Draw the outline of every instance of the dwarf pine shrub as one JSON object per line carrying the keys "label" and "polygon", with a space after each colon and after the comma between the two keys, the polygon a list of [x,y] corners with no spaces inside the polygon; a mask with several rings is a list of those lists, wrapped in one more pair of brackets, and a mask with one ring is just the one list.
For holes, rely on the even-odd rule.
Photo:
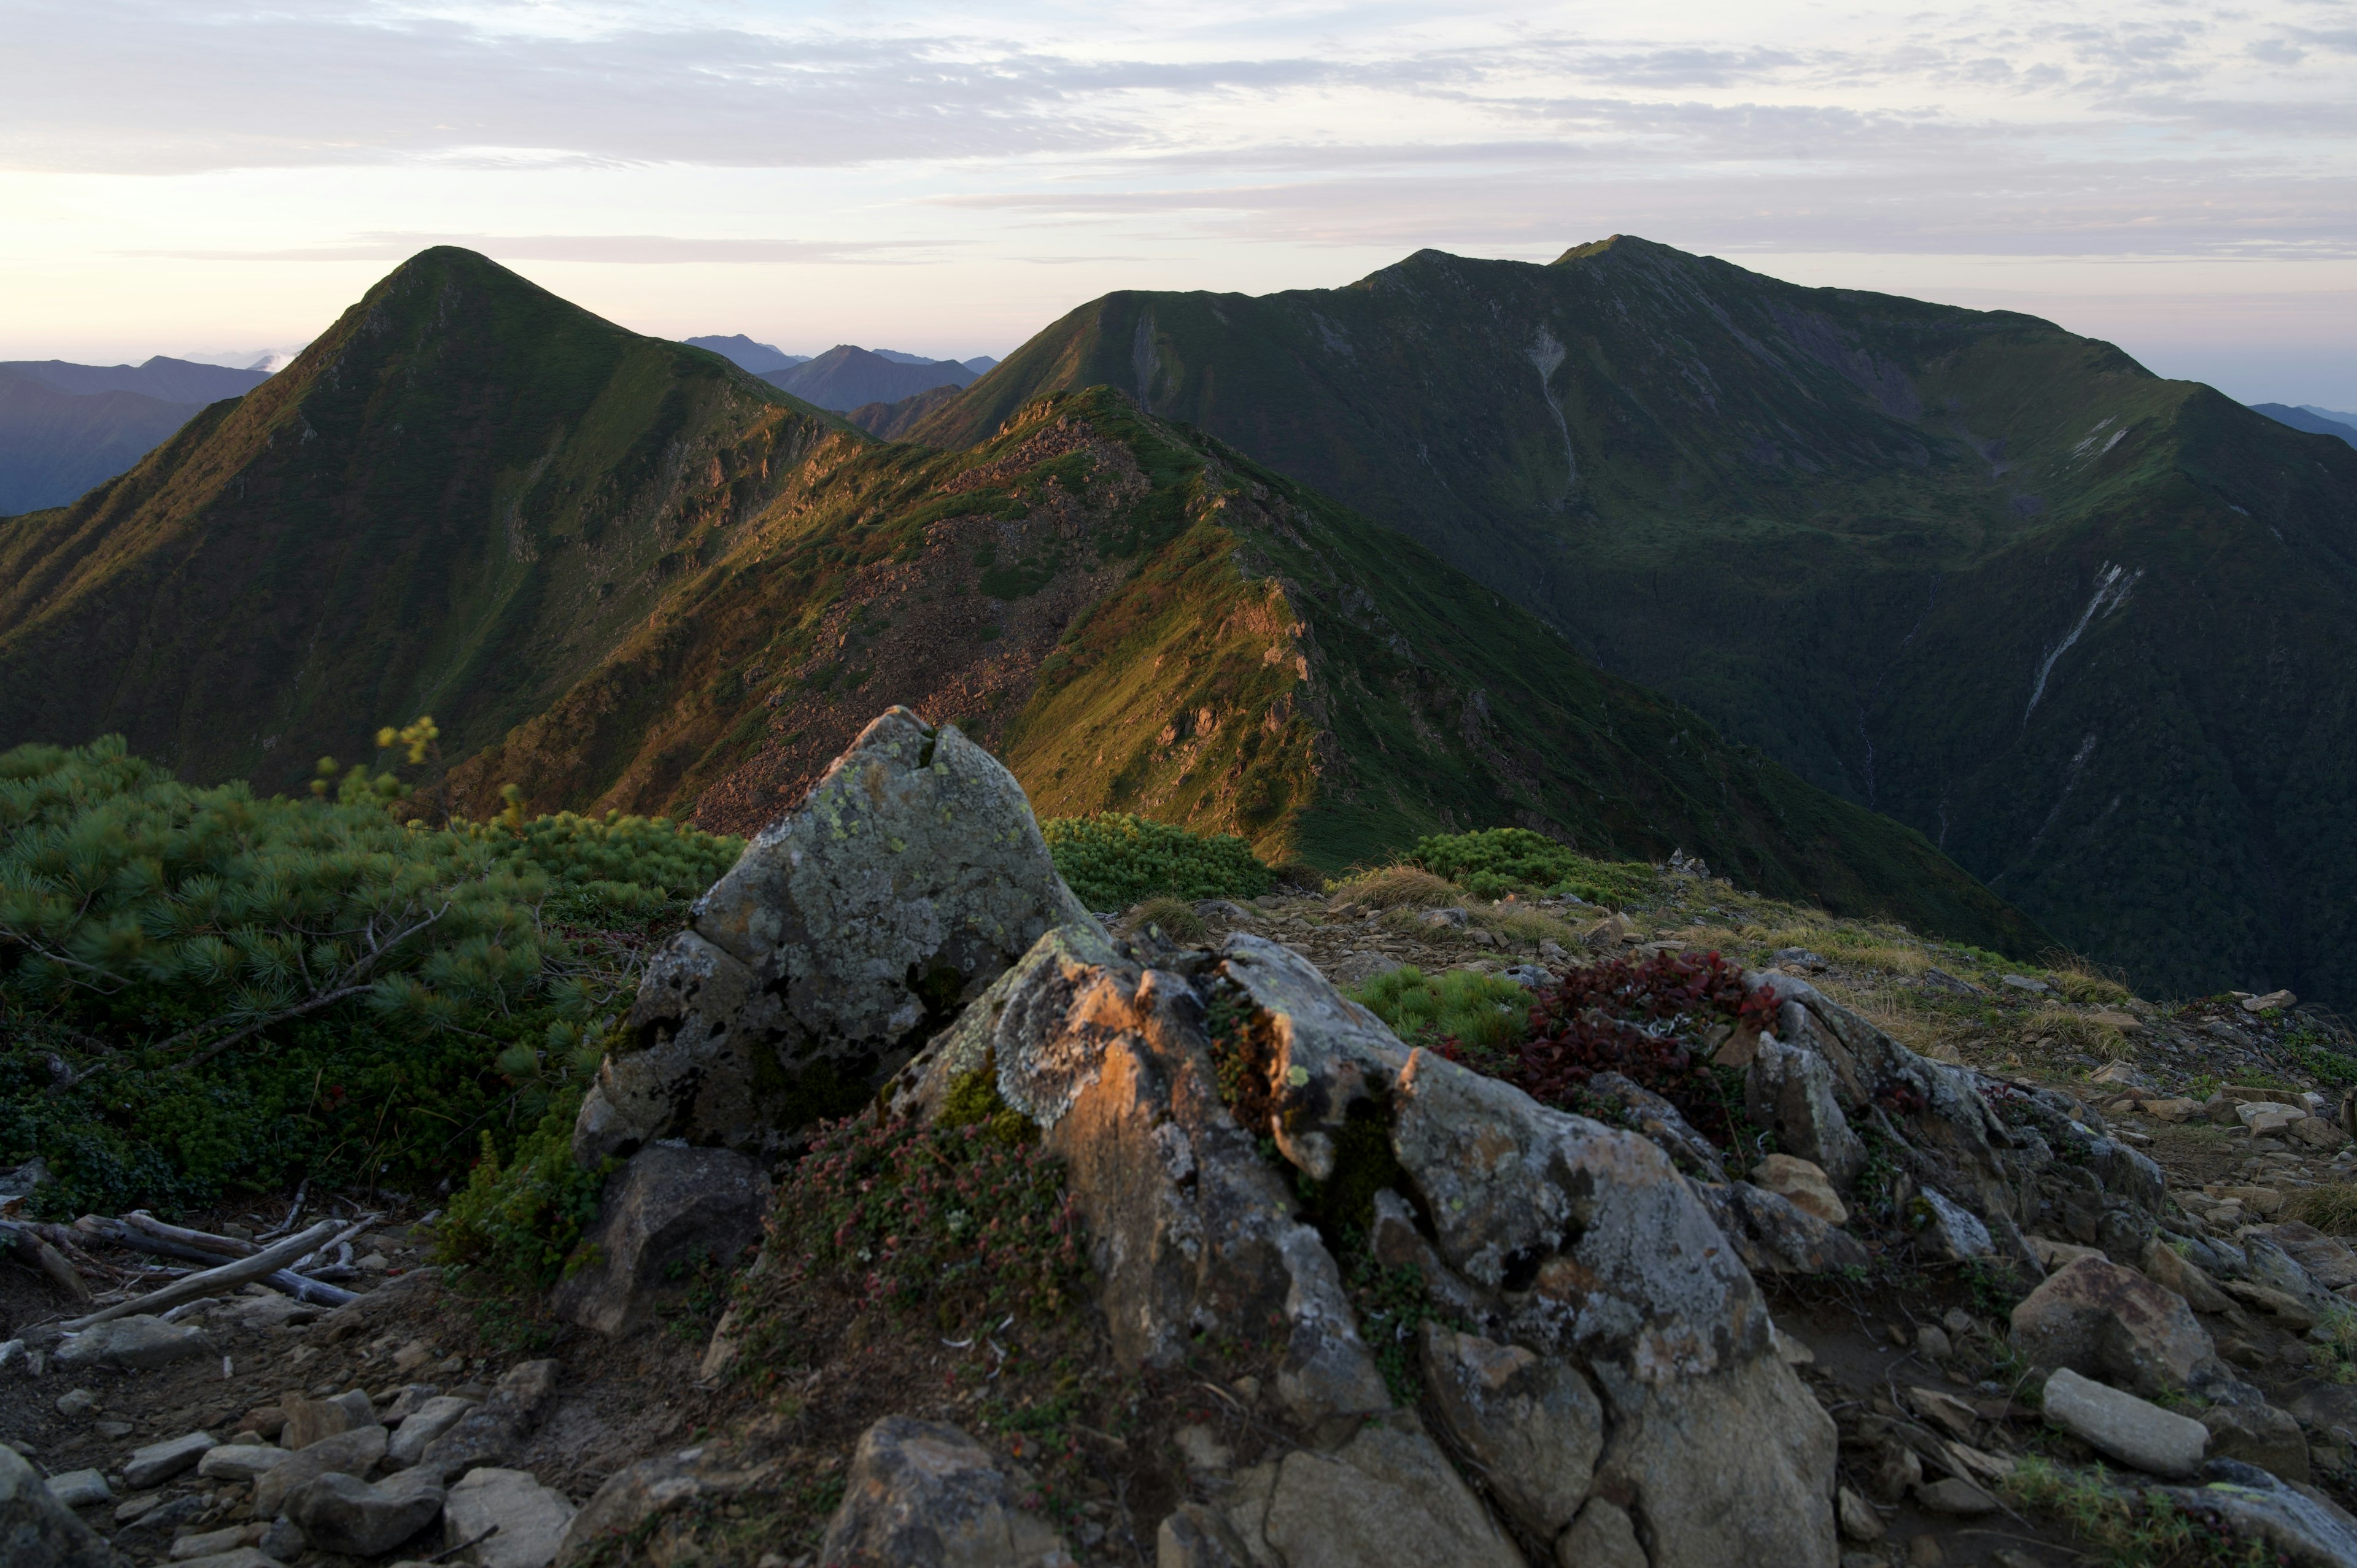
{"label": "dwarf pine shrub", "polygon": [[202,1201],[227,1183],[271,1181],[285,1171],[410,1181],[463,1169],[482,1131],[529,1129],[580,1067],[594,1026],[632,984],[648,923],[672,917],[735,858],[737,843],[647,819],[558,817],[510,824],[401,825],[371,800],[257,798],[246,786],[189,787],[108,738],[82,747],[27,746],[0,755],[0,1165],[40,1153],[61,1181],[48,1201],[99,1208]]}
{"label": "dwarf pine shrub", "polygon": [[1058,871],[1088,908],[1098,911],[1123,909],[1145,897],[1163,893],[1183,899],[1255,897],[1269,891],[1275,875],[1239,835],[1201,835],[1184,828],[1125,813],[1109,812],[1085,817],[1048,819],[1039,823]]}
{"label": "dwarf pine shrub", "polygon": [[1646,900],[1655,884],[1654,872],[1642,864],[1600,862],[1580,855],[1566,846],[1525,828],[1498,828],[1421,838],[1404,859],[1485,898],[1500,898],[1510,893],[1574,894],[1588,902],[1620,906]]}

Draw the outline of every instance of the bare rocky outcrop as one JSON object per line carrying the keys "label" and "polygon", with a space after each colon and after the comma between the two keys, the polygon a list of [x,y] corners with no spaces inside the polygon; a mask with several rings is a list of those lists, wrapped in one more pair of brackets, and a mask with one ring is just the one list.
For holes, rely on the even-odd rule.
{"label": "bare rocky outcrop", "polygon": [[694,905],[689,926],[653,959],[627,1022],[628,1040],[605,1061],[576,1123],[575,1155],[585,1165],[668,1137],[758,1153],[780,1151],[812,1115],[845,1109],[899,1066],[1053,925],[1095,925],[1058,875],[1020,787],[998,762],[948,725],[937,730],[897,707],[870,723],[795,811],[756,835],[734,867]]}
{"label": "bare rocky outcrop", "polygon": [[[892,1101],[904,1113],[931,1114],[974,1073],[988,1073],[1002,1100],[1039,1125],[1084,1221],[1117,1353],[1135,1360],[1172,1360],[1194,1331],[1277,1322],[1287,1344],[1276,1392],[1297,1431],[1330,1441],[1268,1466],[1224,1516],[1229,1529],[1287,1568],[1339,1561],[1515,1561],[1512,1543],[1451,1501],[1422,1458],[1430,1439],[1373,1421],[1335,1451],[1340,1419],[1378,1416],[1389,1403],[1324,1240],[1254,1140],[1265,1135],[1297,1176],[1334,1203],[1365,1202],[1381,1248],[1421,1250],[1435,1300],[1477,1318],[1477,1334],[1436,1343],[1442,1412],[1523,1528],[1547,1541],[1572,1528],[1594,1497],[1624,1509],[1660,1568],[1750,1561],[1832,1564],[1834,1426],[1776,1353],[1767,1314],[1744,1264],[1670,1157],[1643,1136],[1541,1106],[1517,1089],[1401,1042],[1289,950],[1249,933],[1158,968],[1082,930],[1051,932],[900,1077]],[[1334,1509],[1356,1518],[1422,1521],[1333,1545]],[[1172,1526],[1200,1556],[1219,1541],[1196,1520]],[[1601,1511],[1587,1533],[1615,1539]]]}

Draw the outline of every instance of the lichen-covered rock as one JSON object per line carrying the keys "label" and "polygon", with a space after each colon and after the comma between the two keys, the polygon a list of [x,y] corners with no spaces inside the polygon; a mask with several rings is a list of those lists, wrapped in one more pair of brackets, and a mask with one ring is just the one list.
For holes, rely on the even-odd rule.
{"label": "lichen-covered rock", "polygon": [[2148,1397],[2203,1386],[2222,1374],[2212,1339],[2181,1297],[2157,1285],[2136,1270],[2087,1256],[2053,1273],[2012,1310],[2012,1338],[2017,1350],[2033,1363],[2051,1369],[2065,1368]]}
{"label": "lichen-covered rock", "polygon": [[1695,1190],[1747,1268],[1753,1272],[1821,1274],[1869,1264],[1870,1255],[1859,1240],[1782,1196],[1746,1182],[1695,1184]]}
{"label": "lichen-covered rock", "polygon": [[651,961],[627,1024],[630,1042],[608,1058],[576,1123],[575,1155],[586,1165],[667,1136],[757,1153],[781,1148],[811,1116],[856,1102],[1055,925],[1095,926],[1059,876],[1020,787],[1006,768],[951,725],[934,731],[906,709],[893,708],[869,725],[794,811],[755,836],[736,865],[693,907],[690,927]]}
{"label": "lichen-covered rock", "polygon": [[1256,1541],[1286,1568],[1427,1568],[1443,1563],[1454,1568],[1523,1568],[1524,1559],[1497,1528],[1430,1438],[1371,1423],[1333,1455],[1303,1449],[1288,1454],[1262,1477],[1242,1478],[1229,1517],[1249,1546]]}
{"label": "lichen-covered rock", "polygon": [[1866,1147],[1849,1125],[1836,1099],[1834,1069],[1824,1054],[1763,1036],[1747,1071],[1745,1089],[1746,1113],[1753,1122],[1775,1133],[1780,1148],[1816,1165],[1838,1186],[1846,1186],[1866,1163]]}
{"label": "lichen-covered rock", "polygon": [[611,1337],[628,1334],[652,1321],[658,1308],[685,1288],[673,1275],[674,1267],[702,1260],[725,1268],[760,1236],[771,1187],[758,1161],[731,1150],[657,1145],[640,1150],[606,1181],[596,1219],[582,1239],[585,1260],[559,1283],[549,1303],[555,1316]]}
{"label": "lichen-covered rock", "polygon": [[1602,1406],[1584,1377],[1562,1360],[1426,1321],[1421,1349],[1425,1384],[1448,1435],[1487,1478],[1496,1500],[1530,1535],[1550,1541],[1570,1523],[1587,1498],[1605,1437]]}
{"label": "lichen-covered rock", "polygon": [[889,1563],[898,1568],[1070,1568],[1073,1561],[1055,1531],[1045,1520],[1017,1506],[1016,1487],[987,1450],[955,1427],[894,1415],[876,1423],[861,1436],[847,1477],[845,1491],[817,1554],[821,1563]]}
{"label": "lichen-covered rock", "polygon": [[2215,1516],[2240,1539],[2263,1542],[2294,1568],[2345,1568],[2357,1562],[2357,1520],[2318,1492],[2298,1488],[2256,1467],[2230,1459],[2215,1459],[2205,1466],[2202,1486],[2153,1488],[2194,1517]]}
{"label": "lichen-covered rock", "polygon": [[1358,1331],[1336,1264],[1313,1229],[1295,1217],[1295,1197],[1222,1102],[1202,1026],[1203,1003],[1182,977],[1118,958],[1093,927],[1051,931],[914,1062],[894,1088],[894,1105],[913,1115],[937,1111],[955,1082],[987,1068],[1004,1101],[1040,1127],[1044,1147],[1063,1161],[1068,1190],[1082,1223],[1114,1348],[1126,1362],[1176,1365],[1199,1333],[1282,1332],[1286,1344],[1275,1388],[1281,1403],[1301,1423],[1387,1409],[1388,1394]]}
{"label": "lichen-covered rock", "polygon": [[1407,1049],[1369,1010],[1344,996],[1303,956],[1270,940],[1239,931],[1222,944],[1219,975],[1247,998],[1266,1037],[1272,1112],[1268,1127],[1247,1130],[1273,1137],[1288,1161],[1316,1180],[1326,1181],[1335,1173],[1336,1144],[1355,1107],[1372,1107],[1405,1064]]}

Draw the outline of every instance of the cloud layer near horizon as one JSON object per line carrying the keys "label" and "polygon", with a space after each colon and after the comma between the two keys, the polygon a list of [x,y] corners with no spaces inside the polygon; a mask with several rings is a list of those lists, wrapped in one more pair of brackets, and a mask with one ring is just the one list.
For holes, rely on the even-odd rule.
{"label": "cloud layer near horizon", "polygon": [[[1191,265],[1207,287],[1334,283],[1423,244],[1539,258],[1614,229],[1770,264],[1784,254],[2239,263],[2304,290],[2357,250],[2357,5],[2301,0],[2238,10],[2099,0],[2069,12],[2014,0],[1939,14],[1888,6],[1307,4],[1206,4],[1140,21],[1083,5],[673,3],[457,3],[17,0],[10,8],[10,91],[0,106],[0,182],[66,209],[50,223],[34,200],[5,262],[64,245],[145,262],[382,262],[411,238],[505,235],[492,254],[562,265],[966,268],[977,283],[1012,265],[1061,263],[1055,275],[1167,285]],[[73,220],[100,188],[154,204],[156,222]],[[232,217],[163,188],[252,201]]]}

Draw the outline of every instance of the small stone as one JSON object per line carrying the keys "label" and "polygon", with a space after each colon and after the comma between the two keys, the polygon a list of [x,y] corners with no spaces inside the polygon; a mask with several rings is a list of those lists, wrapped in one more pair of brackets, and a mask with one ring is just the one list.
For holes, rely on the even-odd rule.
{"label": "small stone", "polygon": [[307,1548],[307,1543],[299,1527],[288,1520],[282,1518],[269,1523],[257,1543],[258,1550],[266,1556],[279,1563],[294,1563]]}
{"label": "small stone", "polygon": [[2210,1435],[2201,1423],[2064,1369],[2052,1373],[2045,1386],[2043,1408],[2046,1419],[2118,1462],[2168,1478],[2187,1478],[2199,1472]]}
{"label": "small stone", "polygon": [[1951,1336],[1960,1338],[1979,1331],[1981,1326],[1972,1315],[1960,1307],[1952,1307],[1943,1315],[1942,1323]]}
{"label": "small stone", "polygon": [[70,1418],[78,1418],[96,1408],[98,1403],[97,1397],[91,1390],[85,1388],[76,1388],[61,1395],[54,1402],[54,1407],[60,1415]]}
{"label": "small stone", "polygon": [[1976,1216],[1932,1187],[1921,1187],[1909,1216],[1917,1229],[1917,1244],[1933,1256],[1956,1262],[1993,1254],[1996,1246],[1985,1223]]}
{"label": "small stone", "polygon": [[1196,1472],[1218,1473],[1225,1471],[1232,1463],[1232,1454],[1227,1445],[1221,1442],[1211,1427],[1199,1423],[1181,1425],[1173,1434],[1173,1439],[1189,1470]]}
{"label": "small stone", "polygon": [[2045,982],[2021,975],[2009,973],[2001,976],[2001,985],[2006,988],[2029,994],[2048,994],[2053,988]]}
{"label": "small stone", "polygon": [[2268,993],[2246,997],[2240,1002],[2243,1011],[2255,1015],[2271,1010],[2287,1009],[2296,1004],[2298,1000],[2294,993],[2287,989],[2280,989]]}
{"label": "small stone", "polygon": [[2310,1115],[2293,1122],[2288,1129],[2290,1137],[2311,1147],[2326,1150],[2338,1150],[2348,1145],[2351,1140],[2348,1134],[2331,1122],[2321,1117]]}
{"label": "small stone", "polygon": [[485,1466],[472,1470],[449,1489],[442,1506],[446,1543],[452,1548],[482,1536],[495,1524],[500,1528],[472,1549],[480,1568],[548,1568],[576,1511],[563,1494],[544,1486],[527,1471]]}
{"label": "small stone", "polygon": [[428,1445],[445,1434],[479,1402],[452,1395],[430,1397],[404,1417],[388,1444],[387,1463],[399,1469],[415,1465]]}
{"label": "small stone", "polygon": [[1836,1493],[1836,1514],[1839,1529],[1844,1538],[1868,1544],[1880,1540],[1886,1535],[1886,1527],[1872,1505],[1864,1496],[1847,1486],[1840,1486]]}
{"label": "small stone", "polygon": [[239,1431],[253,1433],[265,1439],[274,1440],[284,1429],[286,1418],[284,1409],[280,1406],[274,1404],[253,1408],[242,1418],[239,1425]]}
{"label": "small stone", "polygon": [[1911,1449],[1886,1438],[1868,1480],[1869,1489],[1875,1498],[1885,1502],[1897,1502],[1921,1481],[1921,1462]]}
{"label": "small stone", "polygon": [[382,1426],[372,1425],[328,1437],[298,1452],[290,1452],[288,1458],[256,1477],[253,1506],[257,1517],[274,1518],[292,1491],[315,1477],[334,1472],[365,1477],[386,1452],[387,1433]]}
{"label": "small stone", "polygon": [[199,1477],[252,1484],[260,1475],[283,1464],[292,1457],[291,1451],[257,1442],[251,1444],[234,1442],[209,1450],[197,1466]]}
{"label": "small stone", "polygon": [[405,1374],[437,1359],[435,1351],[422,1340],[413,1340],[395,1351],[393,1363],[396,1371]]}
{"label": "small stone", "polygon": [[2264,1468],[2285,1481],[2305,1484],[2311,1479],[2311,1455],[2298,1420],[2288,1412],[2270,1405],[2221,1405],[2203,1411],[2199,1420],[2209,1434],[2209,1457],[2237,1460]]}
{"label": "small stone", "polygon": [[118,1440],[131,1434],[135,1430],[132,1423],[110,1419],[94,1422],[92,1430],[101,1437],[110,1440]]}
{"label": "small stone", "polygon": [[440,1386],[428,1383],[412,1383],[400,1390],[379,1414],[379,1421],[388,1426],[395,1426],[419,1412],[425,1403],[441,1393]]}
{"label": "small stone", "polygon": [[277,1441],[285,1451],[300,1451],[324,1439],[350,1430],[354,1424],[349,1408],[334,1401],[305,1399],[288,1402],[285,1406],[285,1421]]}
{"label": "small stone", "polygon": [[196,1432],[135,1450],[124,1465],[123,1472],[126,1484],[137,1489],[151,1487],[196,1466],[206,1453],[219,1444],[210,1433]]}
{"label": "small stone", "polygon": [[169,1554],[171,1561],[179,1562],[219,1556],[253,1544],[262,1532],[261,1526],[232,1525],[229,1527],[180,1537],[173,1542]]}
{"label": "small stone", "polygon": [[49,1489],[59,1501],[69,1508],[77,1509],[113,1500],[113,1494],[101,1471],[88,1468],[63,1473],[50,1477],[48,1481]]}
{"label": "small stone", "polygon": [[1917,1330],[1916,1348],[1921,1354],[1934,1361],[1943,1361],[1953,1356],[1953,1347],[1946,1332],[1937,1326],[1924,1325]]}
{"label": "small stone", "polygon": [[1846,1225],[1848,1216],[1847,1208],[1835,1190],[1824,1170],[1813,1162],[1785,1154],[1770,1154],[1749,1173],[1752,1183],[1777,1195],[1835,1226]]}
{"label": "small stone", "polygon": [[1921,1534],[1911,1540],[1909,1546],[1907,1560],[1910,1568],[1941,1568],[1947,1559],[1936,1538],[1929,1534]]}
{"label": "small stone", "polygon": [[151,1493],[128,1498],[118,1504],[113,1512],[114,1520],[119,1526],[135,1521],[157,1506],[161,1499],[160,1495]]}
{"label": "small stone", "polygon": [[1996,1511],[1999,1504],[1986,1490],[1960,1477],[1951,1477],[1939,1481],[1918,1486],[1914,1494],[1919,1504],[1930,1512],[1957,1517],[1975,1517]]}
{"label": "small stone", "polygon": [[59,1367],[102,1366],[142,1370],[157,1369],[210,1350],[210,1341],[203,1330],[192,1324],[167,1323],[151,1315],[132,1315],[102,1323],[66,1339],[55,1353]]}
{"label": "small stone", "polygon": [[2172,1123],[2181,1123],[2190,1120],[2201,1111],[2201,1104],[2188,1098],[2171,1098],[2140,1100],[2139,1106],[2142,1112],[2158,1120]]}
{"label": "small stone", "polygon": [[[412,1470],[380,1487],[344,1474],[324,1474],[287,1495],[285,1511],[314,1548],[351,1556],[375,1556],[389,1551],[431,1523],[444,1509],[444,1493],[430,1477]],[[564,1510],[569,1523],[571,1509]]]}

